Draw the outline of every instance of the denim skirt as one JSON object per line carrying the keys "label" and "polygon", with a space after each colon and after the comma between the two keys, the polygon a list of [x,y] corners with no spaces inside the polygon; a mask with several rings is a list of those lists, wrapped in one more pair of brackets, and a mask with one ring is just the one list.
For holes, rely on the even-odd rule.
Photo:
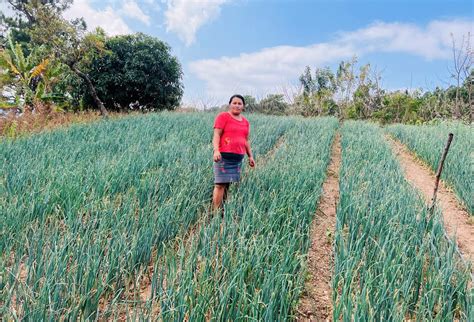
{"label": "denim skirt", "polygon": [[228,183],[239,182],[240,180],[242,162],[244,155],[237,154],[231,153],[221,153],[222,157],[220,161],[214,163],[213,167],[214,175],[214,183],[218,184],[223,183]]}

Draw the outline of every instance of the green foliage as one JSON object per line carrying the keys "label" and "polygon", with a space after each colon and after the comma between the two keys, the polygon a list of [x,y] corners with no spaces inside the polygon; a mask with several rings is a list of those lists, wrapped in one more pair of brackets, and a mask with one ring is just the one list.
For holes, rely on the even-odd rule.
{"label": "green foliage", "polygon": [[[0,140],[0,175],[0,207],[2,215],[2,233],[0,237],[0,273],[5,292],[0,293],[2,315],[7,319],[55,320],[60,319],[83,320],[92,319],[97,312],[101,320],[113,319],[113,313],[119,314],[126,305],[136,303],[128,298],[130,292],[137,296],[140,288],[130,290],[129,286],[147,274],[150,263],[159,265],[154,278],[167,267],[160,265],[170,239],[180,240],[197,220],[204,220],[212,189],[212,122],[214,115],[203,113],[184,114],[160,113],[139,117],[132,117],[86,125],[76,125],[66,129],[15,140]],[[257,160],[271,149],[288,128],[301,120],[259,116],[249,118],[253,126],[252,144]],[[292,201],[293,192],[279,199],[279,203],[269,208],[282,220],[291,220],[289,229],[301,238],[307,239],[307,234],[300,231],[300,222],[307,230],[317,195],[308,199],[306,193],[298,194],[297,204]],[[314,178],[314,168],[323,174],[328,158],[327,146],[332,132],[322,130],[329,127],[326,121],[321,129],[312,121],[306,126],[327,136],[324,143],[311,141],[307,142],[322,155],[320,163],[303,157],[298,159],[299,165],[312,175],[302,176],[293,186],[299,188],[304,182],[308,192],[312,194],[323,179],[320,175]],[[251,181],[264,180],[258,187],[263,193],[271,185],[273,172],[279,168],[278,192],[286,190],[285,179],[293,173],[289,165],[279,161],[262,173]],[[292,241],[294,248],[300,249],[303,242],[289,238],[276,238],[284,244],[278,247],[283,252],[285,240]],[[297,206],[292,217],[285,219],[287,206]],[[293,266],[299,267],[301,259],[297,253],[292,253]],[[294,141],[305,134],[297,131],[293,130]],[[287,150],[279,153],[288,161],[291,157]],[[257,210],[249,205],[246,216]],[[267,242],[268,235],[261,235],[260,242]],[[293,283],[292,292],[296,295],[299,288]],[[271,229],[280,231],[277,220]],[[247,195],[253,184],[247,184],[245,190]],[[266,207],[275,199],[266,198]],[[98,303],[107,301],[107,308]],[[294,143],[291,149],[300,151]],[[20,273],[27,276],[17,280]],[[193,269],[185,272],[193,276]],[[259,215],[261,221],[269,218]],[[289,307],[292,302],[288,300],[285,305]],[[275,275],[281,279],[287,275]],[[144,306],[136,305],[137,311]],[[261,208],[262,215],[267,208]],[[218,292],[209,295],[217,296]]]}
{"label": "green foliage", "polygon": [[337,105],[332,98],[336,89],[336,80],[334,75],[329,68],[317,68],[315,71],[314,78],[311,74],[311,70],[309,66],[307,66],[304,72],[300,77],[300,82],[304,92],[298,97],[296,99],[297,110],[301,111],[302,114],[306,116],[327,115],[336,115],[337,109]]}
{"label": "green foliage", "polygon": [[5,48],[9,34],[15,43],[19,43],[22,47],[24,53],[27,57],[35,46],[31,46],[31,38],[29,34],[30,29],[37,23],[36,16],[37,9],[42,6],[46,6],[58,14],[60,14],[70,7],[73,1],[74,0],[7,0],[7,5],[14,12],[14,16],[7,16],[2,12],[0,12],[0,25],[2,32],[0,35],[0,42]]}
{"label": "green foliage", "polygon": [[96,88],[98,94],[103,100],[108,109],[113,110],[137,109],[146,110],[171,110],[177,107],[183,94],[182,75],[182,70],[177,58],[171,55],[171,48],[163,42],[153,37],[139,33],[132,35],[118,36],[107,39],[105,43],[106,55],[94,57],[89,67],[88,72]]}
{"label": "green foliage", "polygon": [[[295,97],[294,105],[289,109],[305,116],[326,115],[335,115],[341,118],[354,119],[374,119],[384,123],[401,122],[413,124],[418,124],[436,118],[447,118],[456,117],[457,109],[463,120],[472,121],[473,114],[472,109],[472,98],[474,86],[474,69],[459,88],[454,86],[444,89],[437,88],[432,92],[410,91],[396,91],[388,92],[379,87],[381,77],[369,64],[363,65],[357,69],[357,59],[353,57],[352,61],[341,61],[335,74],[328,68],[317,68],[313,77],[310,67],[306,67],[299,79],[301,87],[301,93]],[[455,103],[457,94],[459,98],[459,103]],[[456,110],[455,104],[459,105]]]}
{"label": "green foliage", "polygon": [[284,96],[280,94],[269,94],[268,96],[263,99],[258,103],[257,110],[258,112],[266,114],[280,115],[284,115],[286,112],[288,108],[288,104],[284,101]]}
{"label": "green foliage", "polygon": [[26,58],[23,52],[22,47],[19,43],[15,44],[9,36],[8,48],[0,50],[0,66],[3,72],[2,83],[11,87],[15,92],[15,102],[18,108],[22,110],[26,107],[32,109],[34,105],[34,100],[41,100],[45,99],[47,94],[45,85],[50,79],[48,78],[50,66],[50,58],[44,58],[38,63],[34,62],[37,58],[36,51],[31,52]]}
{"label": "green foliage", "polygon": [[[309,247],[309,229],[329,160],[330,148],[338,122],[335,118],[314,119],[286,118],[289,123],[280,140],[281,144],[259,165],[252,171],[244,172],[245,179],[232,192],[230,200],[226,203],[224,219],[216,216],[209,220],[201,222],[188,240],[178,239],[167,248],[163,261],[155,266],[156,297],[161,308],[181,308],[176,310],[166,309],[160,311],[160,319],[168,321],[196,320],[238,321],[243,320],[268,321],[285,321],[293,319],[295,307],[304,283],[303,258]],[[307,140],[314,137],[319,140]]]}
{"label": "green foliage", "polygon": [[470,268],[466,267],[454,251],[455,243],[444,239],[444,228],[438,211],[430,215],[425,204],[411,185],[406,180],[393,152],[383,136],[382,130],[375,125],[362,122],[347,121],[342,129],[342,163],[340,177],[340,197],[338,207],[335,240],[335,270],[332,283],[333,289],[333,321],[372,320],[378,321],[425,320],[451,321],[456,320],[469,320],[472,316],[473,305],[468,283],[470,279]]}
{"label": "green foliage", "polygon": [[372,117],[382,122],[383,123],[400,122],[415,124],[421,122],[419,115],[421,109],[422,99],[419,95],[406,92],[399,91],[390,93],[383,96],[382,107],[372,113]]}
{"label": "green foliage", "polygon": [[243,95],[243,96],[245,100],[245,111],[248,112],[257,112],[258,110],[258,103],[255,97],[254,97],[250,95]]}
{"label": "green foliage", "polygon": [[474,215],[474,163],[472,154],[474,150],[474,134],[472,125],[466,125],[459,122],[437,122],[440,124],[435,124],[419,126],[413,126],[397,124],[387,127],[387,131],[396,138],[413,150],[419,157],[430,165],[433,171],[437,171],[439,161],[448,137],[448,133],[453,133],[454,137],[447,157],[441,178],[453,186],[454,190],[471,214]]}

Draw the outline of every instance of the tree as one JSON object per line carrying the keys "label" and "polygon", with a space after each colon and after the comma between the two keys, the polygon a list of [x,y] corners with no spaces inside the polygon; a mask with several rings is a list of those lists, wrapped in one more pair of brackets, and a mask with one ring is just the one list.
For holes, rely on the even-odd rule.
{"label": "tree", "polygon": [[0,40],[3,46],[5,46],[7,41],[7,35],[9,34],[15,43],[20,43],[25,54],[28,55],[30,49],[28,45],[31,39],[28,32],[36,22],[36,10],[40,7],[46,5],[52,10],[59,14],[60,14],[70,7],[73,1],[74,0],[6,0],[7,3],[14,12],[14,16],[6,16],[2,11],[0,14],[0,26],[3,31],[0,35]]}
{"label": "tree", "polygon": [[472,123],[474,119],[474,97],[473,93],[474,89],[474,68],[471,68],[469,75],[465,80],[465,82],[464,87],[466,88],[468,95],[468,99],[467,97],[468,102],[469,114],[469,122]]}
{"label": "tree", "polygon": [[288,108],[288,104],[284,101],[284,95],[280,94],[269,94],[266,98],[262,99],[259,104],[259,112],[265,113],[267,114],[284,115],[286,112]]}
{"label": "tree", "polygon": [[334,114],[333,112],[335,103],[333,99],[336,90],[336,86],[335,77],[329,67],[323,68],[317,68],[315,72],[315,93],[316,103],[318,115],[327,114]]}
{"label": "tree", "polygon": [[250,95],[244,95],[245,105],[245,111],[248,112],[258,112],[259,106],[258,102],[257,102],[256,98]]}
{"label": "tree", "polygon": [[460,96],[461,96],[462,85],[469,77],[474,60],[470,42],[472,34],[468,33],[466,38],[463,34],[460,45],[456,44],[456,42],[453,34],[451,34],[452,42],[453,64],[452,68],[450,69],[451,77],[456,81],[455,101],[453,115],[455,118],[460,119],[461,117],[462,101]]}
{"label": "tree", "polygon": [[90,67],[89,74],[100,96],[104,98],[104,103],[110,108],[120,110],[134,108],[144,110],[172,110],[178,106],[183,94],[182,75],[181,66],[176,57],[172,56],[170,47],[165,43],[153,37],[138,33],[133,35],[118,36],[107,39],[105,46],[108,54],[94,57]]}
{"label": "tree", "polygon": [[64,64],[87,84],[88,91],[103,116],[108,116],[107,110],[98,95],[94,85],[88,74],[84,71],[93,59],[104,53],[105,34],[102,30],[98,29],[91,33],[85,33],[86,27],[84,21],[81,19],[69,22],[60,16],[57,11],[52,9],[45,5],[39,5],[34,12],[35,18],[35,23],[30,31],[32,42],[37,45],[41,45],[49,50],[53,58]]}
{"label": "tree", "polygon": [[357,113],[359,118],[366,118],[370,117],[372,113],[381,107],[382,100],[382,96],[380,90],[378,86],[378,77],[377,73],[372,80],[371,67],[369,63],[360,67],[360,71],[358,76],[356,76],[358,82],[357,87],[353,95],[353,105]]}

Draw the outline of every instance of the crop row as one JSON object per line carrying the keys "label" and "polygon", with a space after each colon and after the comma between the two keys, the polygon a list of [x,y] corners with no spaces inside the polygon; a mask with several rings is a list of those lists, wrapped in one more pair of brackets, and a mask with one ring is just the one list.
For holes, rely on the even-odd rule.
{"label": "crop row", "polygon": [[423,160],[428,163],[433,170],[437,171],[440,158],[450,132],[455,135],[445,162],[442,178],[452,185],[456,193],[472,215],[474,214],[474,161],[473,157],[474,145],[474,132],[472,126],[456,122],[446,122],[436,125],[425,125],[421,126],[403,125],[399,124],[390,126],[386,129],[389,133],[406,145],[412,150]]}
{"label": "crop row", "polygon": [[439,210],[432,215],[427,210],[420,196],[405,180],[401,169],[388,144],[384,139],[382,130],[375,125],[361,122],[346,122],[342,129],[342,163],[340,177],[340,201],[338,207],[335,240],[335,268],[333,283],[334,320],[402,320],[406,319],[447,321],[455,319],[473,320],[472,300],[468,286],[470,271],[460,263],[452,244],[445,240]]}
{"label": "crop row", "polygon": [[280,146],[265,162],[264,166],[248,172],[244,181],[237,187],[232,187],[231,196],[225,207],[224,218],[218,215],[200,223],[186,238],[178,238],[170,242],[163,256],[154,264],[151,291],[151,297],[141,309],[140,315],[136,317],[137,310],[129,310],[130,318],[157,316],[166,321],[199,320],[266,320],[271,321],[291,319],[304,283],[304,264],[309,242],[309,229],[317,204],[329,159],[330,148],[337,125],[337,119],[325,118],[317,120],[298,119],[298,126],[290,128],[285,135]]}
{"label": "crop row", "polygon": [[[131,118],[97,124],[74,126],[68,129],[18,140],[0,142],[0,211],[2,215],[0,246],[2,253],[0,268],[2,295],[2,315],[14,318],[38,319],[87,317],[94,315],[104,297],[119,295],[131,280],[148,266],[154,252],[159,253],[163,242],[185,231],[205,212],[210,200],[212,188],[212,119],[210,115],[195,114],[186,116],[163,113],[158,115]],[[255,155],[267,153],[290,125],[291,121],[262,117],[252,122],[257,130],[253,134]]]}

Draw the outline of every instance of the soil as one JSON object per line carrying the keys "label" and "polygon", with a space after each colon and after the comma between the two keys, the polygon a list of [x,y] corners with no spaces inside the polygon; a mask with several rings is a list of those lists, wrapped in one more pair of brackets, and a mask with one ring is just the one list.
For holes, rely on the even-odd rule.
{"label": "soil", "polygon": [[[447,233],[452,239],[456,241],[458,247],[465,260],[474,262],[474,223],[472,218],[456,197],[452,190],[448,188],[444,182],[440,181],[437,196],[437,203],[442,212],[444,224]],[[419,159],[404,145],[390,137],[386,137],[392,145],[393,149],[397,156],[404,171],[407,181],[420,191],[427,204],[431,204],[431,199],[433,194],[436,176],[434,172],[423,162]]]}
{"label": "soil", "polygon": [[298,314],[297,321],[311,321],[332,320],[332,291],[331,280],[334,262],[333,253],[333,239],[336,222],[336,209],[339,198],[339,170],[341,162],[341,147],[339,134],[336,135],[332,148],[331,160],[328,169],[326,180],[323,185],[323,192],[319,201],[319,205],[314,219],[312,225],[310,234],[311,238],[311,245],[308,254],[307,278],[302,296],[297,310]]}

